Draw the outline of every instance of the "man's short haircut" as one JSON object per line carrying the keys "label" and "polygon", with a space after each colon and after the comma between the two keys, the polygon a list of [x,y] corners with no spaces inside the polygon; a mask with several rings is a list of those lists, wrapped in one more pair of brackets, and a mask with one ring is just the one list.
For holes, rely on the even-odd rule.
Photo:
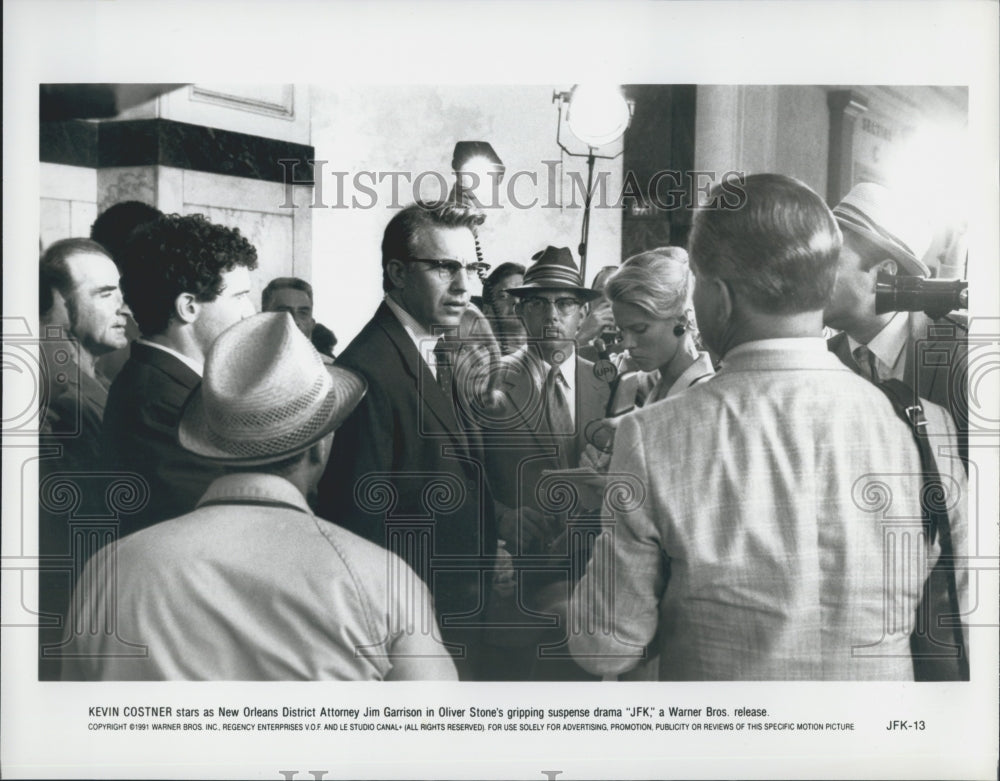
{"label": "man's short haircut", "polygon": [[156,220],[163,216],[160,210],[148,204],[138,201],[132,200],[113,204],[99,215],[91,227],[90,238],[104,246],[118,264],[124,247],[131,233],[142,225]]}
{"label": "man's short haircut", "polygon": [[517,275],[524,275],[526,268],[521,264],[514,262],[504,262],[496,267],[483,282],[482,287],[484,305],[492,306],[494,302],[494,296],[497,286],[509,277]]}
{"label": "man's short haircut", "polygon": [[395,259],[404,259],[411,256],[415,245],[423,231],[429,228],[467,228],[477,237],[477,228],[485,221],[485,214],[470,206],[450,201],[418,201],[405,207],[390,220],[384,231],[382,248],[383,290],[387,292],[392,290],[393,286],[387,271],[388,261]]}
{"label": "man's short haircut", "polygon": [[697,273],[726,281],[734,291],[760,310],[780,314],[821,310],[827,305],[833,288],[842,236],[832,213],[819,195],[798,180],[779,174],[758,174],[747,177],[742,187],[746,199],[739,208],[726,208],[725,193],[718,185],[709,194],[709,205],[696,212],[689,243],[690,262]]}
{"label": "man's short haircut", "polygon": [[170,214],[139,227],[131,236],[124,248],[122,287],[124,296],[143,335],[150,336],[165,333],[174,314],[175,300],[183,293],[190,293],[200,302],[214,301],[222,290],[222,274],[240,265],[250,270],[257,268],[257,252],[239,230],[214,224],[200,214],[185,216]]}
{"label": "man's short haircut", "polygon": [[114,260],[108,250],[97,242],[84,238],[69,238],[54,242],[42,253],[39,263],[39,314],[43,319],[49,315],[54,305],[54,291],[58,291],[68,303],[72,307],[71,297],[73,283],[68,267],[67,261],[70,256],[77,254],[99,254]]}
{"label": "man's short haircut", "polygon": [[612,303],[627,303],[638,307],[651,317],[658,320],[681,315],[689,310],[692,285],[692,275],[689,267],[687,253],[680,247],[662,247],[629,257],[608,281],[604,291],[605,297]]}
{"label": "man's short haircut", "polygon": [[291,289],[303,291],[308,295],[311,305],[313,302],[313,289],[310,283],[302,279],[295,277],[281,277],[271,280],[262,292],[262,311],[270,311],[270,306],[275,293],[284,289]]}

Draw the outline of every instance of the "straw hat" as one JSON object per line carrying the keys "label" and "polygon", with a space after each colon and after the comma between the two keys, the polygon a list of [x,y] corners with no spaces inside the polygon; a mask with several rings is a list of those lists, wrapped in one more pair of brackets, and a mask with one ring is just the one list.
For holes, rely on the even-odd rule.
{"label": "straw hat", "polygon": [[505,292],[517,296],[528,296],[540,290],[568,290],[586,301],[602,297],[603,293],[584,286],[583,281],[573,259],[571,251],[567,248],[557,248],[549,245],[545,250],[538,252],[531,258],[536,261],[525,273],[522,286],[510,288]]}
{"label": "straw hat", "polygon": [[367,388],[363,377],[336,366],[327,366],[287,312],[255,314],[226,330],[216,339],[207,356],[203,381],[192,393],[183,407],[179,431],[179,443],[187,450],[220,463],[251,466],[283,460],[306,450],[340,425],[361,400]]}
{"label": "straw hat", "polygon": [[929,268],[920,260],[929,248],[932,236],[926,217],[912,208],[907,209],[899,195],[876,183],[861,183],[854,186],[846,196],[832,210],[841,228],[854,232],[888,252],[892,258],[898,261],[907,275],[930,276]]}

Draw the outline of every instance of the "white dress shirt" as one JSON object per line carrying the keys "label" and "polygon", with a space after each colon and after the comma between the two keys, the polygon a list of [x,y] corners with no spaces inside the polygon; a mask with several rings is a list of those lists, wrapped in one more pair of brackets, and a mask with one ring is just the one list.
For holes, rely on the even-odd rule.
{"label": "white dress shirt", "polygon": [[[878,375],[877,379],[881,381],[890,379],[903,380],[905,368],[904,351],[907,342],[908,332],[908,326],[906,314],[897,312],[883,328],[866,346],[875,358],[875,368]],[[848,335],[848,343],[852,354],[862,344]]]}
{"label": "white dress shirt", "polygon": [[432,375],[437,379],[435,348],[438,342],[442,338],[442,334],[435,335],[426,330],[423,326],[395,301],[390,296],[386,295],[384,301],[400,322],[403,328],[416,347],[418,352],[430,370]]}

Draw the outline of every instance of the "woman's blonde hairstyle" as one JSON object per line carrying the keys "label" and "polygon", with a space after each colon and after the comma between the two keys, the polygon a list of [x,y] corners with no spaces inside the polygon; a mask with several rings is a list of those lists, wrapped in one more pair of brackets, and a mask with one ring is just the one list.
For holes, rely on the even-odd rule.
{"label": "woman's blonde hairstyle", "polygon": [[608,281],[604,291],[607,299],[612,303],[627,303],[638,307],[653,318],[664,319],[687,314],[689,318],[693,274],[690,270],[686,251],[678,247],[661,247],[629,257]]}

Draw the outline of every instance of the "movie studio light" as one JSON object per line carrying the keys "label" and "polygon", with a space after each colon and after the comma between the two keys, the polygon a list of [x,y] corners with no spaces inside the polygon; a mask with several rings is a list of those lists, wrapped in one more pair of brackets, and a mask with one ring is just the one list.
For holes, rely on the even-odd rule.
{"label": "movie studio light", "polygon": [[[485,141],[460,141],[455,144],[451,165],[456,178],[448,199],[455,203],[463,204],[479,209],[498,206],[499,188],[505,173],[505,166],[491,145]],[[480,237],[475,238],[477,260],[481,263],[485,262]]]}
{"label": "movie studio light", "polygon": [[505,173],[505,166],[491,145],[485,141],[460,141],[455,144],[452,161],[452,169],[456,177],[453,189],[453,200],[480,206],[496,206],[499,187]]}
{"label": "movie studio light", "polygon": [[[597,150],[619,140],[629,127],[634,109],[634,102],[626,98],[621,87],[613,85],[577,84],[568,92],[553,92],[553,101],[558,107],[557,133],[556,141],[563,153],[573,157],[586,157],[588,173],[585,194],[584,213],[579,250],[581,276],[586,280],[586,261],[595,163],[597,159],[613,160],[623,153],[623,148],[614,154],[598,154]],[[562,130],[564,121],[573,136],[587,146],[587,152],[572,151],[563,141]]]}

